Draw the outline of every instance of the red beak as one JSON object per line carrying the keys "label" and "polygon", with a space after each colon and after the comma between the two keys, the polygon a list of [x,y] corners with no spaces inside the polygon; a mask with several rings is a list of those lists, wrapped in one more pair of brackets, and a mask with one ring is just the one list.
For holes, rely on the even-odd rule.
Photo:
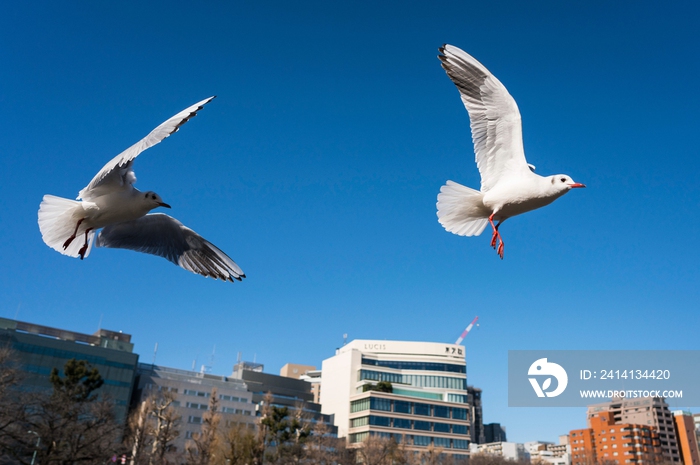
{"label": "red beak", "polygon": [[580,183],[572,183],[574,184],[569,184],[570,188],[585,188],[586,186],[584,184]]}

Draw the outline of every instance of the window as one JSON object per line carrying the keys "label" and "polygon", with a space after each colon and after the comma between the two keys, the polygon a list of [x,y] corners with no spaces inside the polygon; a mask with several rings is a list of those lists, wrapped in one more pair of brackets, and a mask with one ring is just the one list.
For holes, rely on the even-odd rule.
{"label": "window", "polygon": [[452,425],[452,430],[453,434],[461,434],[465,435],[468,434],[468,426],[459,424],[461,425],[454,424],[456,425]]}
{"label": "window", "polygon": [[434,405],[434,416],[437,417],[445,418],[449,418],[449,407],[436,405],[435,407]]}
{"label": "window", "polygon": [[433,425],[433,431],[438,432],[449,433],[450,431],[450,425],[445,423],[441,423],[435,422]]}
{"label": "window", "polygon": [[414,403],[414,414],[417,415],[430,416],[431,414],[431,406],[428,404],[418,403]]}
{"label": "window", "polygon": [[436,447],[450,448],[451,446],[451,442],[450,438],[433,437],[433,442]]}
{"label": "window", "polygon": [[375,426],[380,426],[389,427],[390,425],[390,417],[384,417],[380,416],[370,415],[369,420],[369,424]]}
{"label": "window", "polygon": [[387,399],[371,397],[370,400],[370,409],[373,410],[387,411],[391,411],[391,400]]}
{"label": "window", "polygon": [[467,402],[467,395],[448,393],[448,402],[457,403],[461,403],[466,404]]}
{"label": "window", "polygon": [[411,428],[411,421],[408,419],[404,419],[396,418],[393,420],[393,424],[394,428],[398,428],[409,429]]}
{"label": "window", "polygon": [[201,404],[197,403],[187,402],[186,405],[187,408],[192,408],[197,409],[206,410],[208,409],[208,405],[206,404]]}
{"label": "window", "polygon": [[453,407],[452,410],[452,417],[453,419],[466,420],[467,418],[467,410],[462,408]]}
{"label": "window", "polygon": [[370,417],[366,416],[364,417],[356,418],[350,420],[350,428],[365,426],[369,424],[369,418]]}
{"label": "window", "polygon": [[431,387],[460,390],[466,390],[466,378],[442,376],[392,373],[381,372],[377,371],[361,369],[359,373],[358,380],[387,381],[396,384],[403,384],[418,387]]}
{"label": "window", "polygon": [[468,449],[469,447],[469,442],[468,440],[454,439],[453,442],[453,448],[458,449]]}
{"label": "window", "polygon": [[414,423],[414,428],[415,430],[419,430],[430,431],[430,422],[426,421],[415,420]]}
{"label": "window", "polygon": [[439,371],[457,373],[466,373],[466,365],[449,364],[445,363],[425,362],[397,361],[375,360],[363,357],[362,356],[361,364],[365,365],[385,367],[390,368],[404,370]]}
{"label": "window", "polygon": [[406,413],[410,414],[411,412],[411,403],[409,402],[396,400],[395,402],[394,400],[394,412],[402,413]]}
{"label": "window", "polygon": [[429,446],[431,441],[430,442],[430,437],[426,436],[422,436],[414,435],[414,445],[419,446]]}
{"label": "window", "polygon": [[188,419],[188,423],[196,424],[200,424],[202,423],[202,419],[201,417],[193,416],[189,416]]}
{"label": "window", "polygon": [[352,443],[357,443],[362,442],[369,436],[369,432],[362,432],[360,433],[354,433],[349,435],[349,442]]}
{"label": "window", "polygon": [[351,413],[359,412],[360,411],[369,410],[370,404],[370,399],[368,398],[358,400],[354,401],[351,402]]}

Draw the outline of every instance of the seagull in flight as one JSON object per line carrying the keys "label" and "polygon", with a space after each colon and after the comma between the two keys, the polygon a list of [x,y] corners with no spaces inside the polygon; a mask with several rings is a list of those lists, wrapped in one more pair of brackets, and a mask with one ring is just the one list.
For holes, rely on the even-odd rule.
{"label": "seagull in flight", "polygon": [[481,189],[478,191],[449,180],[441,188],[437,200],[437,211],[438,221],[447,231],[464,236],[479,236],[489,223],[493,231],[491,244],[502,260],[504,255],[504,243],[498,228],[506,219],[547,205],[574,188],[587,187],[566,175],[540,176],[534,173],[534,166],[528,164],[525,158],[522,139],[521,116],[515,101],[500,81],[487,70],[481,63],[459,48],[446,44],[439,49],[442,66],[459,91],[462,100],[469,114],[477,164],[481,177]]}
{"label": "seagull in flight", "polygon": [[[50,195],[44,195],[38,214],[38,222],[44,243],[62,254],[83,259],[89,255],[96,231],[101,229],[94,243],[98,247],[123,248],[161,256],[193,273],[226,281],[241,280],[246,276],[239,266],[225,253],[191,229],[172,217],[161,213],[147,214],[152,210],[159,207],[172,208],[153,191],[141,192],[133,186],[136,181],[132,162],[143,151],[157,144],[175,132],[215,97],[210,97],[186,109],[165,121],[153,130],[144,138],[115,157],[100,170],[86,187],[79,192],[78,200],[72,200]],[[83,235],[85,240],[75,240]]]}

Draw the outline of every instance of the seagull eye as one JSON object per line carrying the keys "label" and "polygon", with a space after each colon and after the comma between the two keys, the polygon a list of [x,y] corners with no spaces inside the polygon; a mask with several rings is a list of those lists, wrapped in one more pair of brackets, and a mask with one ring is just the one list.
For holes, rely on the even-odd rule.
{"label": "seagull eye", "polygon": [[563,177],[559,180],[563,183],[566,182],[566,178],[563,178]]}
{"label": "seagull eye", "polygon": [[155,194],[154,196],[153,194],[151,198],[155,200],[156,198]]}

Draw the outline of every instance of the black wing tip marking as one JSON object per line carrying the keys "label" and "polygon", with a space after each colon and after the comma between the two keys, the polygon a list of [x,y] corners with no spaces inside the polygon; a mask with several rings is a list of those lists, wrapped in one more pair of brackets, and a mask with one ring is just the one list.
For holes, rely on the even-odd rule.
{"label": "black wing tip marking", "polygon": [[208,103],[215,99],[216,94],[208,99],[191,112],[179,122],[169,134],[171,135],[177,132],[180,128],[183,125],[198,114],[199,111]]}

